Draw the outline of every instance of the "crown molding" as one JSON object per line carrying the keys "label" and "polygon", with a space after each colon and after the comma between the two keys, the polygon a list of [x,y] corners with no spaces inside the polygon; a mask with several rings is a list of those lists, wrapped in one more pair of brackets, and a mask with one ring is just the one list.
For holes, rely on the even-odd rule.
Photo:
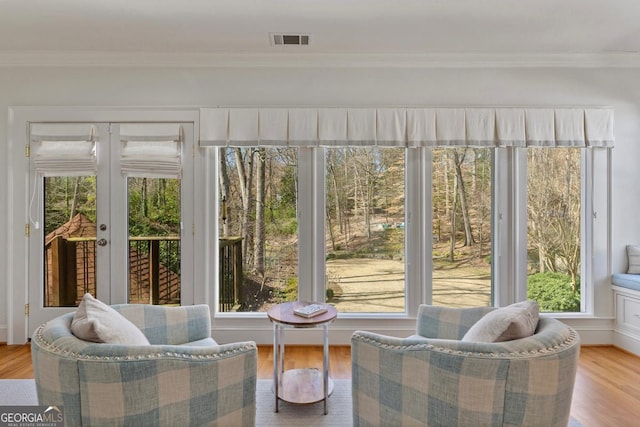
{"label": "crown molding", "polygon": [[531,68],[547,67],[558,68],[640,68],[640,52],[585,53],[517,54],[442,53],[438,54],[370,54],[276,53],[272,54],[256,53],[160,53],[138,52],[68,52],[8,52],[0,53],[0,68],[15,67],[114,67],[118,68],[137,67],[250,68]]}

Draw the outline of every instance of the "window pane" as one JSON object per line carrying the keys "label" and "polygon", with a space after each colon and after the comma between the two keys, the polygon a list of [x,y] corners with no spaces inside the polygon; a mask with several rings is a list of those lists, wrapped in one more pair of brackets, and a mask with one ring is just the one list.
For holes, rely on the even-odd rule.
{"label": "window pane", "polygon": [[493,149],[451,148],[432,150],[433,172],[433,186],[432,190],[433,210],[433,304],[454,307],[491,306],[491,271],[491,243],[492,157]]}
{"label": "window pane", "polygon": [[297,300],[298,240],[297,205],[298,180],[297,176],[298,150],[291,148],[220,148],[220,158],[219,179],[220,183],[219,256],[219,310],[225,312],[235,311],[248,312],[264,312],[277,303]]}
{"label": "window pane", "polygon": [[327,301],[332,304],[341,312],[405,312],[405,164],[404,149],[368,147],[364,148],[339,148],[326,150],[326,178],[325,183],[326,205],[325,225],[327,294]]}
{"label": "window pane", "polygon": [[181,279],[180,272],[181,249],[180,244],[180,210],[180,179],[138,178],[129,177],[127,181],[128,191],[129,227],[129,302],[147,304],[180,304]]}
{"label": "window pane", "polygon": [[527,150],[528,161],[527,168],[527,211],[528,271],[527,292],[528,298],[537,300],[543,312],[580,312],[580,271],[581,251],[580,247],[581,189],[581,150],[576,148],[536,148]]}
{"label": "window pane", "polygon": [[44,199],[44,231],[45,235],[44,280],[44,307],[64,307],[77,306],[84,293],[90,292],[96,297],[95,253],[96,233],[96,176],[74,176],[70,177],[43,177]]}

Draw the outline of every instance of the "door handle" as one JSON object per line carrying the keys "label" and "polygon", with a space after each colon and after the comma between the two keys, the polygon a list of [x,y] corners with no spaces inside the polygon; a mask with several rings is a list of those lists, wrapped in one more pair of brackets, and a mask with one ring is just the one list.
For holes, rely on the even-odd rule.
{"label": "door handle", "polygon": [[103,238],[98,240],[97,241],[96,243],[100,246],[106,246],[108,242],[107,241],[107,240]]}

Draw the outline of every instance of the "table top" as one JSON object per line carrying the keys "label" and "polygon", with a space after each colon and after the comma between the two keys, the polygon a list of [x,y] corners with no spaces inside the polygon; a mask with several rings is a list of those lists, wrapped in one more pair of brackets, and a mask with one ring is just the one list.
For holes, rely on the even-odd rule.
{"label": "table top", "polygon": [[[295,327],[312,327],[332,322],[337,316],[337,309],[331,305],[325,303],[302,301],[295,301],[278,304],[272,307],[267,314],[270,320],[277,323],[289,325]],[[307,318],[294,314],[295,309],[309,305],[311,304],[321,304],[327,308],[327,312],[321,314],[313,317]]]}

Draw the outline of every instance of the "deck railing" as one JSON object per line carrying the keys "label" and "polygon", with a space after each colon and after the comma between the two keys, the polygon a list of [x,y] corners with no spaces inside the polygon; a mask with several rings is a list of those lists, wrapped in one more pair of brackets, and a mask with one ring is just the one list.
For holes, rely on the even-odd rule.
{"label": "deck railing", "polygon": [[[129,302],[134,303],[163,304],[180,304],[180,236],[169,236],[155,237],[129,237]],[[96,237],[77,237],[65,238],[57,236],[45,247],[45,275],[46,279],[45,296],[45,305],[51,307],[75,306],[86,292],[96,295],[96,267],[95,263],[96,245]]]}
{"label": "deck railing", "polygon": [[222,312],[236,311],[243,298],[242,292],[243,274],[242,241],[242,237],[221,237],[219,241],[219,310]]}
{"label": "deck railing", "polygon": [[[161,304],[180,304],[180,238],[176,236],[150,237],[129,237],[129,302],[134,303]],[[96,269],[95,265],[96,237],[79,237],[65,238],[57,236],[45,247],[45,275],[46,279],[45,296],[45,306],[52,307],[76,306],[86,292],[96,296]],[[243,263],[242,258],[242,237],[224,237],[219,239],[219,310],[223,312],[236,311],[242,300]]]}

